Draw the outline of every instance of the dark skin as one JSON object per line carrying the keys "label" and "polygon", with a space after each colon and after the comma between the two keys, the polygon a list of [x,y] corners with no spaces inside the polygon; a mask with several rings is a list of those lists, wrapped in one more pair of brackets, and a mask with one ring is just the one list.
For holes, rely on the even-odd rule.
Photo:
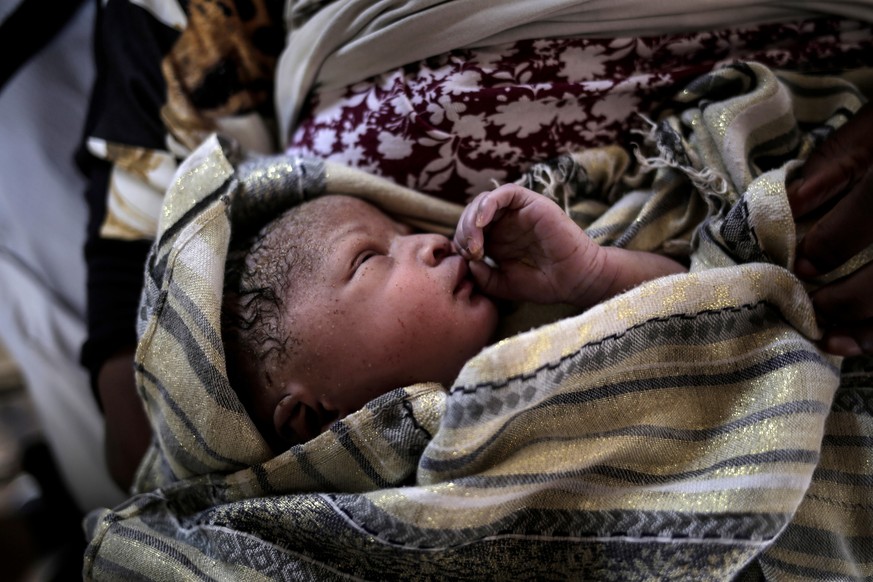
{"label": "dark skin", "polygon": [[[825,141],[802,166],[797,177],[788,187],[789,202],[796,221],[812,221],[812,227],[798,244],[795,272],[800,279],[809,281],[836,268],[873,242],[873,229],[869,226],[873,213],[873,149],[869,137],[873,132],[873,105],[868,103],[848,122]],[[126,491],[130,488],[136,469],[150,441],[151,431],[140,399],[136,391],[133,373],[133,346],[120,350],[102,366],[98,379],[98,388],[105,413],[106,433],[106,458],[110,473],[116,483]],[[869,298],[869,290],[873,288],[873,264],[869,264],[850,275],[822,286],[812,294],[813,305],[824,332],[820,345],[826,352],[849,357],[864,353],[873,355],[873,302]]]}
{"label": "dark skin", "polygon": [[142,402],[136,390],[133,368],[135,347],[131,346],[119,350],[103,364],[98,375],[98,389],[104,413],[105,439],[104,453],[111,478],[124,491],[130,490],[137,467],[150,442],[151,431]]}
{"label": "dark skin", "polygon": [[[873,131],[873,104],[867,102],[855,116],[825,140],[803,165],[798,178],[788,186],[789,201],[796,221],[812,220],[812,227],[798,243],[795,272],[800,279],[810,281],[837,268],[873,242],[873,229],[870,224],[873,213],[873,143],[869,140]],[[873,283],[873,262],[849,275],[821,287],[811,295],[816,314],[825,334],[820,343],[824,351],[843,356],[873,354],[873,303],[869,296]]]}

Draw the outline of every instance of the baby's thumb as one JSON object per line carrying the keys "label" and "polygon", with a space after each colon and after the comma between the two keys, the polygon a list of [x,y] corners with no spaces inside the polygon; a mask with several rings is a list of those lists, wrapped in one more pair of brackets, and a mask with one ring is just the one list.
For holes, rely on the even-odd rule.
{"label": "baby's thumb", "polygon": [[495,269],[489,266],[485,261],[469,261],[469,268],[473,279],[481,291],[489,295],[494,295],[497,290],[498,285],[497,283],[499,276]]}

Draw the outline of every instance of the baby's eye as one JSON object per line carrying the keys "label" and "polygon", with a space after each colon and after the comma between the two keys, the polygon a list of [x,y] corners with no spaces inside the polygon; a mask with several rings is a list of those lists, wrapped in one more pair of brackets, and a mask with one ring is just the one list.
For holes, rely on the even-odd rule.
{"label": "baby's eye", "polygon": [[359,254],[356,259],[354,265],[354,270],[356,271],[366,263],[366,262],[375,257],[379,255],[377,252],[372,250],[368,250]]}

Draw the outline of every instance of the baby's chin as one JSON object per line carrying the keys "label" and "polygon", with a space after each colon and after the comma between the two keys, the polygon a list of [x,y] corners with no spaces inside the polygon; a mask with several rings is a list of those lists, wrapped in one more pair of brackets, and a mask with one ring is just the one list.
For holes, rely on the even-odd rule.
{"label": "baby's chin", "polygon": [[469,343],[465,346],[466,350],[451,369],[447,371],[443,384],[447,387],[451,387],[455,382],[460,374],[461,370],[466,366],[468,362],[474,358],[494,341],[498,328],[496,316],[487,328],[482,330],[481,340]]}
{"label": "baby's chin", "polygon": [[497,329],[498,329],[500,320],[504,315],[512,310],[511,302],[483,294],[482,299],[485,303],[487,312],[484,325],[485,330],[483,344],[479,349],[479,351],[494,341]]}

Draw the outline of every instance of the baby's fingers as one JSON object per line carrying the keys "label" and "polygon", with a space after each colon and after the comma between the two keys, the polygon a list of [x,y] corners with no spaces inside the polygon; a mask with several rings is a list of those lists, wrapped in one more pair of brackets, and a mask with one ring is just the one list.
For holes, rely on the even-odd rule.
{"label": "baby's fingers", "polygon": [[455,235],[454,242],[461,255],[470,260],[481,260],[484,256],[484,230],[489,227],[496,227],[504,218],[508,212],[520,211],[529,206],[535,206],[546,202],[550,205],[555,205],[538,194],[515,184],[506,184],[493,190],[479,194],[464,210],[458,224]]}
{"label": "baby's fingers", "polygon": [[487,295],[494,295],[494,289],[498,275],[498,273],[483,261],[470,261],[469,265],[470,273],[479,289]]}
{"label": "baby's fingers", "polygon": [[481,193],[464,209],[457,228],[454,241],[461,255],[470,260],[481,260],[484,256],[484,229],[492,223],[499,219],[496,214],[511,203],[513,199],[511,192],[505,185],[495,190]]}
{"label": "baby's fingers", "polygon": [[506,187],[505,186],[492,191],[483,193],[478,199],[478,201],[475,218],[475,226],[480,229],[483,229],[493,222],[497,213],[502,208],[508,206],[512,199],[512,197],[505,194]]}
{"label": "baby's fingers", "polygon": [[480,194],[470,203],[465,208],[459,220],[454,237],[454,243],[460,254],[466,259],[477,261],[482,259],[484,255],[484,236],[483,227],[477,225],[478,221],[479,210],[482,200],[488,193],[486,192]]}

